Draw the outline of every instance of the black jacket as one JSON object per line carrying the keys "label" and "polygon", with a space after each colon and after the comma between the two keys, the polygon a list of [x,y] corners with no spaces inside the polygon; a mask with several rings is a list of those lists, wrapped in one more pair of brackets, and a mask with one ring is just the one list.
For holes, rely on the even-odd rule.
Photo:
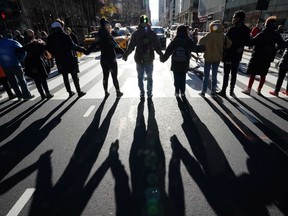
{"label": "black jacket", "polygon": [[[195,43],[189,36],[185,37],[177,35],[170,43],[167,48],[163,58],[163,61],[165,61],[170,57],[168,56],[172,55],[171,61],[172,61],[171,67],[171,71],[179,73],[185,73],[187,72],[189,68],[189,64],[191,56],[191,52],[195,49]],[[183,62],[179,62],[174,60],[173,56],[177,54],[175,52],[177,48],[177,47],[181,47],[185,48],[186,56],[187,57],[185,61]]]}
{"label": "black jacket", "polygon": [[227,51],[225,58],[225,62],[226,61],[240,62],[241,61],[244,50],[244,46],[245,46],[249,45],[250,37],[250,29],[242,23],[240,23],[230,28],[226,34],[227,37],[232,41],[232,45],[231,46]]}
{"label": "black jacket", "polygon": [[143,25],[145,24],[140,24],[135,32],[133,32],[128,48],[124,54],[123,58],[127,58],[132,52],[135,48],[136,47],[135,55],[134,58],[136,63],[145,64],[151,64],[153,61],[155,57],[154,53],[154,49],[161,57],[163,54],[161,50],[161,45],[156,33],[152,30],[150,25],[149,24]]}
{"label": "black jacket", "polygon": [[85,48],[79,46],[72,41],[71,37],[62,30],[58,29],[55,29],[53,33],[48,36],[47,41],[46,48],[55,58],[57,66],[59,73],[75,73],[79,72],[78,60],[76,56],[74,51],[85,52],[87,52]]}
{"label": "black jacket", "polygon": [[87,52],[89,53],[92,51],[99,45],[101,52],[101,61],[109,62],[113,61],[111,62],[115,61],[116,57],[116,53],[115,49],[119,49],[123,54],[124,52],[119,46],[112,36],[105,28],[101,28],[97,34],[96,35],[95,40],[96,42],[92,44],[89,48]]}

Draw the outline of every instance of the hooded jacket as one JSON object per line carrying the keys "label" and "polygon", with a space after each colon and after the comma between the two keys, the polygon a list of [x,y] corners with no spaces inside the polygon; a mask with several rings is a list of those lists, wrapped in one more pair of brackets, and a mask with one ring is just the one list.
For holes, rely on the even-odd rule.
{"label": "hooded jacket", "polygon": [[208,33],[199,40],[199,44],[205,46],[204,59],[209,63],[213,63],[220,62],[222,59],[224,44],[225,37],[226,37],[226,49],[230,47],[232,43],[232,42],[229,38],[224,35],[223,30],[223,28],[221,22],[217,20],[214,21],[209,24],[209,33]]}
{"label": "hooded jacket", "polygon": [[139,25],[137,30],[131,35],[131,39],[127,50],[124,54],[123,58],[127,58],[132,52],[135,48],[136,46],[136,50],[134,58],[136,63],[147,64],[148,64],[152,63],[155,57],[154,53],[154,49],[159,55],[162,55],[161,46],[160,42],[156,34],[151,28],[149,24],[147,24],[143,23]]}
{"label": "hooded jacket", "polygon": [[[192,50],[195,48],[195,43],[187,34],[186,38],[184,35],[176,35],[175,37],[168,46],[164,55],[163,60],[165,61],[170,57],[168,56],[172,55],[171,62],[172,62],[171,67],[171,71],[173,71],[179,73],[185,73],[188,71],[189,67],[190,59]],[[184,47],[185,49],[186,54],[187,58],[188,59],[183,62],[178,62],[174,60],[173,59],[173,55],[175,55],[175,50],[176,52],[177,47]]]}

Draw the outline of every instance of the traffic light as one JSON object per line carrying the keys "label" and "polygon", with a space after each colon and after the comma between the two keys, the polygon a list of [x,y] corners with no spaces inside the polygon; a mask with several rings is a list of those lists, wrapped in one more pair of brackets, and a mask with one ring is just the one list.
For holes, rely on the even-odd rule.
{"label": "traffic light", "polygon": [[7,16],[5,12],[3,11],[1,11],[1,20],[3,21],[7,21]]}

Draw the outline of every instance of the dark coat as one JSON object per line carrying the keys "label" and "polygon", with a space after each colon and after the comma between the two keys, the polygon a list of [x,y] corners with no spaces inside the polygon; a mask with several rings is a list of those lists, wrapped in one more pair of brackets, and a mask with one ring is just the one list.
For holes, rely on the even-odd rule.
{"label": "dark coat", "polygon": [[140,24],[135,32],[131,35],[131,39],[127,49],[123,57],[126,58],[130,55],[135,48],[136,46],[136,49],[134,57],[136,63],[145,64],[151,64],[153,61],[155,57],[154,53],[154,49],[160,56],[162,56],[161,45],[156,33],[152,30],[150,25],[148,24]]}
{"label": "dark coat", "polygon": [[[170,70],[177,73],[184,73],[188,72],[191,55],[192,50],[194,50],[195,46],[195,42],[189,37],[188,36],[186,37],[179,35],[177,35],[170,43],[167,48],[163,58],[164,62],[165,61],[170,57],[168,56],[172,55],[171,62],[172,62]],[[183,62],[175,61],[173,57],[177,48],[177,47],[181,47],[185,48],[186,56],[187,54],[187,60]]]}
{"label": "dark coat", "polygon": [[49,73],[50,68],[45,67],[45,65],[42,59],[41,59],[45,50],[45,42],[40,39],[35,39],[21,48],[22,51],[26,51],[27,53],[24,61],[25,67],[24,72],[25,70],[25,75],[26,75],[34,79],[38,77],[43,77],[47,78]]}
{"label": "dark coat", "polygon": [[56,63],[58,70],[59,73],[78,73],[79,71],[78,60],[75,54],[74,50],[77,51],[82,52],[86,52],[85,48],[79,46],[72,41],[71,37],[62,30],[60,28],[56,28],[52,31],[54,32],[48,36],[47,40],[46,49],[55,57]]}
{"label": "dark coat", "polygon": [[91,45],[88,50],[88,54],[89,53],[92,51],[99,45],[101,52],[101,61],[108,62],[115,62],[116,60],[116,53],[115,49],[121,50],[120,51],[121,53],[125,53],[124,52],[119,46],[112,36],[105,28],[101,28],[97,34],[96,33],[95,40],[96,42]]}
{"label": "dark coat", "polygon": [[240,23],[230,28],[226,34],[226,35],[232,42],[232,43],[231,47],[227,50],[225,57],[225,62],[231,61],[232,62],[239,62],[241,61],[244,50],[244,46],[246,46],[249,44],[250,38],[250,29],[242,23]]}
{"label": "dark coat", "polygon": [[279,68],[284,70],[288,70],[288,37],[285,41],[284,46],[286,48],[279,62]]}
{"label": "dark coat", "polygon": [[251,40],[249,45],[254,46],[250,61],[249,62],[248,66],[247,71],[248,74],[259,75],[267,75],[270,65],[270,63],[274,60],[276,53],[277,49],[276,48],[276,43],[279,47],[283,46],[284,41],[279,33],[275,32],[275,30],[273,26],[268,26],[252,39]]}

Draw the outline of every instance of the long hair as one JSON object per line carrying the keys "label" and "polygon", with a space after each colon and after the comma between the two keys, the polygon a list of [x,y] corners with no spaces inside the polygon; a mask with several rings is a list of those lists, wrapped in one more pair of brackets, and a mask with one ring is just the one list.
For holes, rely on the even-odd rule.
{"label": "long hair", "polygon": [[276,22],[277,18],[276,16],[272,16],[268,17],[265,21],[265,26],[271,26]]}
{"label": "long hair", "polygon": [[184,25],[179,25],[177,28],[176,36],[187,37],[188,37],[188,31],[186,26]]}

